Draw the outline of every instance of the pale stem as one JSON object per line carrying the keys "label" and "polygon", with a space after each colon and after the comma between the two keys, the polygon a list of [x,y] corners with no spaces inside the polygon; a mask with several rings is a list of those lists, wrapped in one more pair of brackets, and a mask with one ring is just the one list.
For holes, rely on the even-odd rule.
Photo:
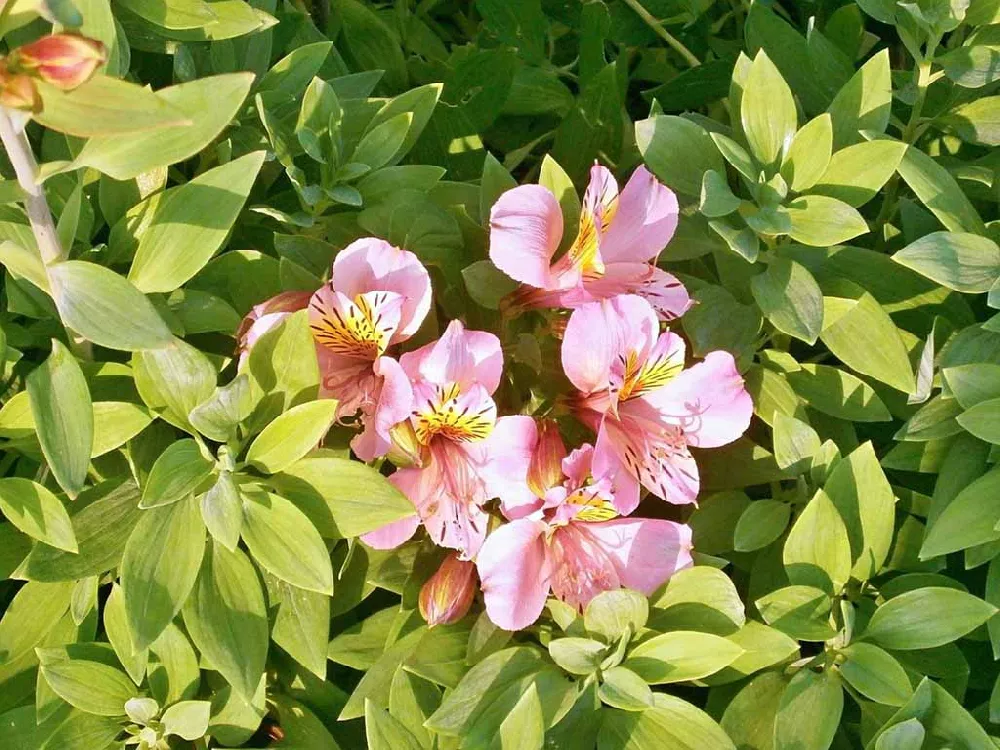
{"label": "pale stem", "polygon": [[24,202],[28,218],[33,231],[42,260],[47,264],[58,262],[64,258],[53,217],[48,205],[41,185],[37,183],[38,166],[24,129],[17,127],[6,110],[0,106],[0,138],[15,171],[18,182],[25,195]]}
{"label": "pale stem", "polygon": [[659,20],[658,20],[643,6],[639,0],[625,0],[626,4],[661,38],[673,49],[684,58],[691,67],[696,67],[701,64],[700,60],[678,39],[667,31]]}

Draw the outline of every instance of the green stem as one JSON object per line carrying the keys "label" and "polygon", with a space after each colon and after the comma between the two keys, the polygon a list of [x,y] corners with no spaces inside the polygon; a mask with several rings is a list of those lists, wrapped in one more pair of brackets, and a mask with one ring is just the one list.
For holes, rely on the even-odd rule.
{"label": "green stem", "polygon": [[678,39],[668,32],[660,22],[653,15],[649,13],[639,0],[625,0],[626,4],[662,39],[673,49],[684,58],[691,67],[696,67],[701,64],[700,60]]}

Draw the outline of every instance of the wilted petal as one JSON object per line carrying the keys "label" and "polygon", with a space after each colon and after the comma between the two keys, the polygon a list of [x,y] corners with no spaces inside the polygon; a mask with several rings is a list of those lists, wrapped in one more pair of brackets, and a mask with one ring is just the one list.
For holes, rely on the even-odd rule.
{"label": "wilted petal", "polygon": [[488,537],[479,552],[476,562],[480,577],[488,617],[495,625],[506,630],[519,630],[533,624],[542,613],[549,590],[549,569],[544,538],[546,524],[535,518],[523,518],[501,526]]}
{"label": "wilted petal", "polygon": [[748,428],[753,411],[753,404],[731,354],[720,350],[708,354],[704,360],[681,373],[663,388],[642,397],[665,418],[681,427],[689,444],[704,448],[717,447],[732,442],[742,435]]}
{"label": "wilted petal", "polygon": [[612,220],[602,236],[601,253],[606,263],[625,261],[648,261],[655,258],[673,236],[678,220],[678,205],[675,193],[659,182],[645,167],[640,166],[633,174],[618,198],[617,209]]}
{"label": "wilted petal", "polygon": [[563,219],[559,203],[549,190],[539,185],[523,185],[504,192],[492,208],[490,218],[490,258],[494,265],[513,279],[537,288],[548,289],[552,284],[550,268],[552,258],[560,243],[563,231]]}
{"label": "wilted petal", "polygon": [[338,253],[334,261],[331,279],[331,286],[351,299],[368,292],[379,291],[391,292],[402,296],[402,301],[398,324],[393,333],[389,343],[396,344],[408,339],[419,329],[431,306],[431,285],[428,272],[414,253],[398,248],[383,240],[375,238],[364,238],[355,241]]}
{"label": "wilted petal", "polygon": [[642,592],[647,595],[652,593],[675,573],[692,565],[692,540],[690,526],[660,519],[623,518],[599,523],[575,523],[575,527],[595,541],[604,551],[615,566],[622,585]]}

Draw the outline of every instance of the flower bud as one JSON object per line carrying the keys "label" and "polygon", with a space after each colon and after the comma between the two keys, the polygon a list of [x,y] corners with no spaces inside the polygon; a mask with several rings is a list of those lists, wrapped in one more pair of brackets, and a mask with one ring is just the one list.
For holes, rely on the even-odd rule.
{"label": "flower bud", "polygon": [[390,431],[391,445],[387,457],[392,464],[398,468],[421,468],[424,463],[425,446],[420,443],[410,420],[406,419],[392,427]]}
{"label": "flower bud", "polygon": [[4,64],[0,61],[0,106],[15,109],[38,111],[41,107],[40,99],[33,80],[28,75],[11,73]]}
{"label": "flower bud", "polygon": [[71,90],[86,82],[107,59],[103,43],[76,34],[66,33],[47,35],[36,41],[16,49],[12,56],[18,69],[27,72],[63,90]]}
{"label": "flower bud", "polygon": [[457,552],[450,552],[438,570],[422,587],[419,597],[419,610],[429,626],[453,623],[463,618],[469,610],[475,596],[477,575],[475,564],[467,560],[460,560]]}
{"label": "flower bud", "polygon": [[528,488],[538,497],[543,498],[549,489],[560,484],[563,479],[562,461],[566,457],[567,452],[556,422],[549,419],[538,421],[538,439],[529,466],[527,477]]}

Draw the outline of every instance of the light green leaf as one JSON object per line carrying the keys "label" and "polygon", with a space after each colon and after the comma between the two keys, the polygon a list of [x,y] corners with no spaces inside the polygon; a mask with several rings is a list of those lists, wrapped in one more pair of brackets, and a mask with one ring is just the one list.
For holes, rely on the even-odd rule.
{"label": "light green leaf", "polygon": [[821,441],[817,433],[806,423],[793,417],[778,413],[774,417],[774,456],[779,467],[797,474],[805,473],[810,467],[812,457],[818,453],[821,447]]}
{"label": "light green leaf", "polygon": [[994,469],[962,487],[934,519],[930,520],[919,558],[924,560],[1000,539],[1000,533],[994,529],[1000,519],[1000,470]]}
{"label": "light green leaf", "polygon": [[226,442],[235,436],[239,424],[251,415],[254,405],[254,399],[248,374],[242,372],[228,384],[217,388],[211,396],[189,412],[189,421],[200,432],[211,439],[221,442]]}
{"label": "light green leaf", "polygon": [[100,401],[92,404],[94,423],[94,439],[91,451],[91,459],[103,455],[123,445],[138,434],[153,421],[154,415],[145,407],[131,402],[119,401]]}
{"label": "light green leaf", "polygon": [[143,650],[153,643],[181,610],[195,583],[205,550],[205,529],[201,521],[197,503],[192,496],[168,506],[153,508],[143,512],[126,545],[121,566],[121,582],[129,628],[136,650]]}
{"label": "light green leaf", "polygon": [[828,167],[810,191],[810,193],[828,196],[855,207],[861,206],[872,199],[895,172],[907,148],[905,143],[887,140],[875,140],[846,147],[833,155]]}
{"label": "light green leaf", "polygon": [[765,672],[756,676],[738,692],[726,708],[721,720],[720,725],[740,748],[752,748],[756,750],[773,750],[774,724],[781,698],[788,683],[788,679],[778,672]]}
{"label": "light green leaf", "polygon": [[863,217],[852,207],[846,203],[823,195],[807,195],[790,202],[785,209],[790,222],[790,228],[787,232],[791,238],[806,245],[824,247],[843,243],[860,235],[867,233],[869,229]]}
{"label": "light green leaf", "polygon": [[574,637],[554,638],[548,645],[550,655],[555,663],[570,674],[587,675],[596,672],[600,665],[608,648],[607,644],[590,639]]}
{"label": "light green leaf", "polygon": [[896,659],[880,648],[871,644],[859,642],[842,649],[841,653],[847,658],[840,665],[840,673],[851,686],[868,698],[882,704],[894,706],[902,706],[908,701],[913,691],[906,672]]}
{"label": "light green leaf", "polygon": [[361,139],[351,158],[352,161],[367,165],[373,170],[386,166],[401,147],[413,122],[413,112],[404,112],[374,126]]}
{"label": "light green leaf", "polygon": [[613,644],[619,640],[628,627],[633,634],[645,627],[649,613],[649,606],[647,598],[638,592],[627,589],[619,589],[602,592],[589,601],[584,610],[584,626],[589,634],[601,636],[608,643]]}
{"label": "light green leaf", "polygon": [[125,715],[125,703],[138,695],[137,689],[125,673],[99,662],[73,659],[42,665],[39,672],[52,690],[63,700],[86,713],[114,717]]}
{"label": "light green leaf", "polygon": [[326,678],[328,648],[330,629],[330,599],[327,595],[305,590],[275,578],[268,577],[269,601],[272,606],[277,605],[277,611],[272,630],[272,639],[294,659],[320,679]]}
{"label": "light green leaf", "polygon": [[803,747],[812,750],[825,750],[831,746],[843,712],[844,696],[839,679],[833,672],[828,671],[818,674],[808,669],[803,669],[796,673],[782,695],[774,724],[774,750],[796,750]]}
{"label": "light green leaf", "polygon": [[804,125],[795,135],[783,160],[780,172],[791,190],[800,193],[812,187],[826,171],[830,161],[832,149],[832,122],[829,114],[822,113]]}
{"label": "light green leaf", "polygon": [[659,179],[670,187],[687,195],[696,196],[700,195],[703,176],[706,171],[713,170],[721,174],[725,174],[725,164],[715,144],[704,129],[690,120],[678,116],[660,115],[635,123],[636,142],[647,166]]}
{"label": "light green leaf", "polygon": [[147,649],[139,650],[135,648],[133,639],[128,624],[124,598],[121,587],[115,582],[103,608],[103,622],[105,631],[118,659],[136,685],[140,685],[145,677],[149,654]]}
{"label": "light green leaf", "polygon": [[988,292],[1000,276],[1000,247],[990,239],[979,235],[954,231],[948,232],[941,231],[928,234],[913,242],[892,256],[893,260],[950,289],[968,293]]}
{"label": "light green leaf", "polygon": [[716,672],[729,665],[743,653],[743,649],[727,639],[714,635],[692,631],[674,631],[651,637],[630,650],[624,665],[650,684],[672,683],[700,679]]}
{"label": "light green leaf", "polygon": [[743,131],[753,153],[762,164],[767,165],[777,161],[789,148],[797,130],[797,111],[791,91],[778,70],[764,51],[760,49],[755,57],[744,85],[740,108],[740,114]]}
{"label": "light green leaf", "polygon": [[883,49],[867,61],[839,91],[828,109],[833,123],[833,144],[838,149],[856,142],[860,139],[859,131],[872,131],[884,134],[890,118],[892,99],[892,86],[889,50]]}
{"label": "light green leaf", "polygon": [[371,700],[365,699],[365,727],[367,746],[370,750],[421,750],[421,745],[407,728],[387,711],[377,706]]}
{"label": "light green leaf", "polygon": [[235,551],[239,541],[243,522],[243,510],[240,492],[231,472],[222,470],[218,475],[216,482],[200,499],[200,503],[202,519],[213,538],[231,551]]}
{"label": "light green leaf", "polygon": [[643,711],[603,710],[603,719],[597,739],[597,750],[647,750],[651,748],[678,750],[736,750],[732,741],[708,714],[677,697],[661,693],[654,693],[654,706]]}
{"label": "light green leaf", "polygon": [[976,404],[972,407],[956,417],[957,423],[973,435],[981,439],[994,444],[1000,444],[1000,398],[994,398]]}
{"label": "light green leaf", "polygon": [[19,589],[7,606],[0,622],[0,665],[7,665],[15,662],[31,652],[57,624],[68,611],[75,582],[53,583],[29,582]]}
{"label": "light green leaf", "polygon": [[264,159],[265,152],[257,151],[203,173],[186,183],[168,191],[157,204],[139,239],[128,279],[143,292],[170,292],[182,285],[200,271],[222,245],[242,209]]}
{"label": "light green leaf", "polygon": [[333,591],[333,574],[329,553],[319,533],[304,513],[288,500],[273,494],[253,493],[244,498],[243,538],[256,560],[273,575],[295,586],[308,590],[331,595]]}
{"label": "light green leaf", "polygon": [[44,363],[31,372],[26,380],[32,415],[42,451],[55,479],[71,498],[75,498],[85,484],[94,438],[93,413],[90,394],[85,377],[75,358],[60,341],[53,339],[51,353]]}
{"label": "light green leaf", "polygon": [[17,477],[0,478],[0,508],[7,520],[24,533],[53,547],[75,553],[79,550],[71,520],[62,502],[44,486],[28,479]]}
{"label": "light green leaf", "polygon": [[829,622],[831,603],[830,595],[823,590],[810,586],[794,585],[778,589],[757,600],[756,604],[765,622],[777,629],[800,640],[809,641],[824,641],[832,637],[835,633]]}
{"label": "light green leaf", "polygon": [[754,276],[751,280],[752,293],[762,312],[778,330],[814,345],[822,328],[823,322],[823,302],[821,290],[810,272],[800,264],[785,258],[773,257],[764,273]]}
{"label": "light green leaf", "polygon": [[616,666],[603,672],[598,694],[603,703],[617,709],[636,711],[641,711],[654,706],[654,700],[653,693],[645,681],[634,672],[624,666]]}
{"label": "light green leaf", "polygon": [[787,503],[771,499],[761,499],[750,504],[740,517],[734,532],[734,549],[739,552],[748,552],[763,548],[778,538],[787,528],[791,513],[791,506]]}
{"label": "light green leaf", "polygon": [[144,487],[140,508],[152,508],[172,504],[189,497],[211,476],[214,470],[214,464],[203,455],[197,443],[190,438],[173,442],[159,457],[154,464]]}
{"label": "light green leaf", "polygon": [[[861,636],[865,640],[870,640],[888,649],[904,651],[933,648],[957,640],[985,622],[998,611],[996,607],[968,593],[950,588],[932,586],[909,591],[893,598],[878,607]],[[930,613],[947,614],[947,616],[928,616]]]}
{"label": "light green leaf", "polygon": [[852,565],[851,547],[846,526],[840,514],[828,495],[820,488],[808,503],[791,528],[783,549],[783,562],[790,581],[794,584],[812,586],[835,594],[839,592],[849,579]]}
{"label": "light green leaf", "polygon": [[146,297],[125,279],[107,268],[85,261],[64,261],[48,267],[53,299],[64,324],[94,343],[108,348],[129,351],[160,348],[169,345],[172,339],[170,332],[160,315]]}
{"label": "light green leaf", "polygon": [[198,650],[247,701],[252,699],[264,670],[268,647],[268,625],[263,593],[252,565],[242,551],[230,552],[220,545],[212,544],[206,552],[196,584],[183,608],[184,622]]}
{"label": "light green leaf", "polygon": [[923,747],[926,733],[919,720],[914,717],[888,727],[877,739],[873,750],[919,750]]}
{"label": "light green leaf", "polygon": [[169,346],[154,350],[138,352],[133,356],[132,366],[137,390],[148,407],[172,424],[188,432],[194,432],[188,417],[191,411],[214,393],[217,377],[216,370],[206,355],[183,340],[174,338]]}
{"label": "light green leaf", "polygon": [[164,0],[122,0],[122,5],[137,15],[155,25],[168,29],[188,29],[199,28],[215,20],[216,16],[212,11],[210,5],[202,0],[172,0],[168,3]]}
{"label": "light green leaf", "polygon": [[958,106],[939,119],[940,124],[968,143],[986,146],[1000,145],[1000,96],[984,96]]}
{"label": "light green leaf", "polygon": [[373,469],[359,462],[336,456],[318,452],[292,464],[279,474],[271,476],[271,482],[280,494],[292,500],[301,508],[324,537],[333,538],[356,537],[415,514],[416,510],[412,502],[384,477]]}
{"label": "light green leaf", "polygon": [[732,213],[738,209],[742,201],[731,190],[724,175],[713,170],[709,170],[704,173],[702,182],[699,209],[703,215],[712,218],[721,217]]}
{"label": "light green leaf", "polygon": [[304,92],[309,84],[322,68],[333,47],[330,41],[324,40],[298,46],[273,65],[261,79],[257,86],[257,92],[274,92],[285,97],[298,99]]}
{"label": "light green leaf", "polygon": [[246,455],[246,463],[268,474],[275,474],[286,469],[304,456],[320,442],[330,428],[336,415],[337,401],[333,399],[323,399],[298,405],[271,422],[252,443]]}
{"label": "light green leaf", "polygon": [[906,152],[897,169],[900,175],[917,197],[938,219],[950,231],[985,234],[985,225],[973,205],[965,195],[952,175],[932,158],[915,147],[910,147]]}
{"label": "light green leaf", "polygon": [[816,410],[835,417],[852,421],[866,422],[889,421],[891,416],[879,397],[869,385],[855,376],[836,367],[825,365],[803,364],[800,370],[788,373],[785,377],[796,393]]}
{"label": "light green leaf", "polygon": [[197,740],[207,733],[212,704],[208,701],[182,701],[168,707],[163,713],[160,720],[163,724],[164,735],[176,735],[187,740]]}

